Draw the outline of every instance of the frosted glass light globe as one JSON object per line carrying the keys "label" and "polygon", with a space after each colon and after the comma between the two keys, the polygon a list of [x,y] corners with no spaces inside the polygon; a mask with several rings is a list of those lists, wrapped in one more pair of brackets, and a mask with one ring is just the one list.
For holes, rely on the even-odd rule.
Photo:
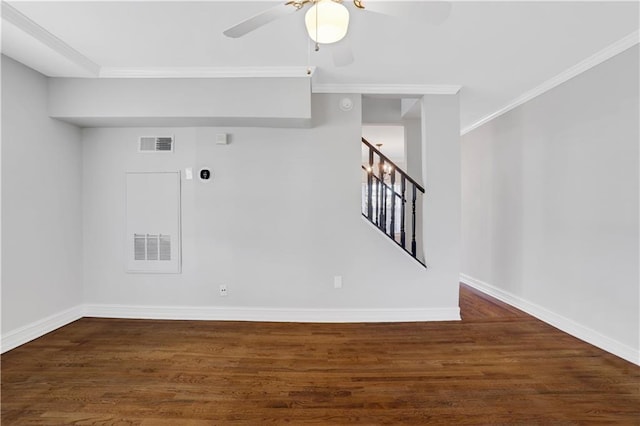
{"label": "frosted glass light globe", "polygon": [[318,43],[325,44],[335,43],[343,38],[347,33],[349,22],[349,12],[345,6],[331,0],[319,0],[308,10],[305,16],[305,22],[308,33],[312,40]]}

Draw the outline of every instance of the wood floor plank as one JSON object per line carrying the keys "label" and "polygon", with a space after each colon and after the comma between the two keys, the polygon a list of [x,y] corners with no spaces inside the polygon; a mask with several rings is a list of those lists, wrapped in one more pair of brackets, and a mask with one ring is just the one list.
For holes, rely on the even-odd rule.
{"label": "wood floor plank", "polygon": [[460,301],[463,322],[360,324],[301,324],[230,322],[126,320],[84,318],[2,355],[2,425],[124,425],[297,424],[607,424],[640,425],[640,368],[583,342],[475,290],[462,285]]}

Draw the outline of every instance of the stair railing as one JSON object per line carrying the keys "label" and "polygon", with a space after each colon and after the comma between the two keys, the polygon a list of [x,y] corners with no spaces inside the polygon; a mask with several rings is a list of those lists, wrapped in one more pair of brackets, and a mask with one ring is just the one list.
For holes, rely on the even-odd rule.
{"label": "stair railing", "polygon": [[[382,232],[395,242],[418,262],[425,266],[424,262],[419,257],[417,238],[421,240],[421,235],[417,235],[416,208],[420,197],[425,193],[424,188],[386,156],[364,138],[361,139],[367,156],[362,168],[366,175],[366,183],[363,193],[363,205],[362,214],[366,218]],[[407,211],[407,202],[411,204]],[[407,236],[411,237],[408,242]]]}

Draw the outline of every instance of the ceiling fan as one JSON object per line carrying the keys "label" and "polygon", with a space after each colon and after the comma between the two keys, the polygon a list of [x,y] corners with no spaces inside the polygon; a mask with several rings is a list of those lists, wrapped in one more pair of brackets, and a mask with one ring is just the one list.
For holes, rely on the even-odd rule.
{"label": "ceiling fan", "polygon": [[[421,16],[421,23],[438,25],[446,20],[450,14],[451,4],[447,1],[435,1],[421,2],[417,1],[367,2],[366,8],[363,0],[344,1],[340,0],[289,0],[287,2],[266,10],[227,29],[223,33],[226,37],[238,38],[267,24],[279,18],[310,6],[305,14],[305,24],[308,35],[314,42],[317,50],[320,44],[334,44],[344,39],[347,34],[349,26],[349,11],[345,3],[356,10],[361,12],[365,11],[394,16]],[[340,43],[333,51],[334,63],[338,66],[348,65],[353,62],[353,53],[348,43]]]}

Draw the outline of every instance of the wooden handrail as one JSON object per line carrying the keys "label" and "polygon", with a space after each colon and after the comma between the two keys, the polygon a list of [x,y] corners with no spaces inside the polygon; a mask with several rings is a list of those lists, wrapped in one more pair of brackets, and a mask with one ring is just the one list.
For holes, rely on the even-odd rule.
{"label": "wooden handrail", "polygon": [[399,174],[403,176],[410,182],[415,185],[417,189],[423,193],[425,193],[425,189],[418,183],[407,174],[400,168],[391,160],[381,152],[374,146],[363,137],[362,138],[362,142],[368,146],[371,149],[379,156],[384,159],[384,163],[390,163]]}

